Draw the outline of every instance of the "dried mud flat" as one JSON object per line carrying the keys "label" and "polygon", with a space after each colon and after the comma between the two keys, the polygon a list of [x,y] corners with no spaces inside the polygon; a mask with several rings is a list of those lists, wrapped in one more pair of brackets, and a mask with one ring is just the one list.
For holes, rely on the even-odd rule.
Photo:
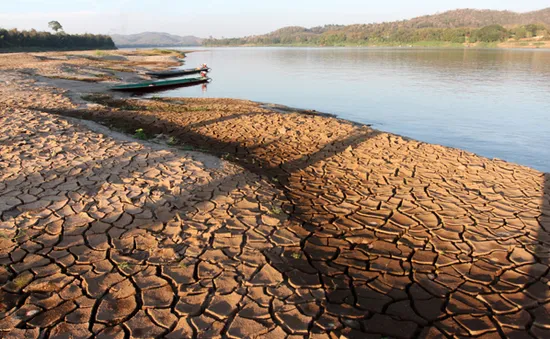
{"label": "dried mud flat", "polygon": [[[550,176],[531,169],[458,150],[418,142],[326,116],[276,112],[252,102],[225,99],[141,100],[116,100],[98,96],[90,107],[70,102],[65,92],[37,84],[15,71],[3,71],[0,89],[0,236],[0,337],[53,337],[283,338],[470,337],[550,338]],[[135,141],[88,126],[73,117],[91,120],[132,134],[139,128],[148,136],[162,135],[172,146]],[[208,156],[188,149],[202,149]]]}

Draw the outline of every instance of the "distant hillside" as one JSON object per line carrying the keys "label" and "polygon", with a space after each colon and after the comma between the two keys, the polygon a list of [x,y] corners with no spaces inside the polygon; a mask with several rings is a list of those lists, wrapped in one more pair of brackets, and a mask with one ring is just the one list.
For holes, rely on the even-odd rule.
{"label": "distant hillside", "polygon": [[121,48],[128,47],[166,47],[189,46],[197,46],[201,44],[201,39],[194,36],[179,36],[166,33],[154,32],[145,32],[143,33],[127,35],[112,34],[111,36],[116,46]]}
{"label": "distant hillside", "polygon": [[422,16],[408,20],[400,21],[393,23],[405,28],[456,28],[463,27],[478,28],[496,24],[504,26],[509,26],[533,24],[537,23],[550,25],[550,7],[541,10],[523,13],[519,13],[508,11],[482,10],[468,9],[459,9],[433,15]]}
{"label": "distant hillside", "polygon": [[408,20],[373,24],[339,25],[329,25],[311,28],[297,27],[286,27],[264,35],[252,36],[242,38],[224,39],[207,39],[202,42],[206,45],[361,45],[403,43],[414,43],[430,41],[455,43],[476,42],[495,42],[504,41],[511,38],[522,39],[537,36],[549,37],[550,17],[550,8],[524,13],[518,13],[507,11],[464,9],[453,10],[438,14],[419,17]]}

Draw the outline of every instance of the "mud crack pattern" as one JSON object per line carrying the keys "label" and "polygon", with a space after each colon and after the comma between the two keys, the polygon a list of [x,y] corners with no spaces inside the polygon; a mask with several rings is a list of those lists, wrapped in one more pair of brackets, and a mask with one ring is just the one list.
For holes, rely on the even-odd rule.
{"label": "mud crack pattern", "polygon": [[119,141],[90,131],[58,117],[32,110],[3,108],[1,120],[0,248],[2,269],[0,328],[5,337],[57,337],[69,332],[75,337],[261,338],[474,337],[546,338],[550,336],[550,212],[550,177],[536,171],[497,160],[490,160],[459,150],[421,143],[331,118],[293,113],[277,113],[245,101],[185,99],[185,105],[158,101],[150,102],[146,111],[117,110],[77,111],[60,107],[54,113],[88,118],[130,130],[145,126],[149,134],[163,133],[231,160],[214,167],[173,149],[156,150],[142,144]]}

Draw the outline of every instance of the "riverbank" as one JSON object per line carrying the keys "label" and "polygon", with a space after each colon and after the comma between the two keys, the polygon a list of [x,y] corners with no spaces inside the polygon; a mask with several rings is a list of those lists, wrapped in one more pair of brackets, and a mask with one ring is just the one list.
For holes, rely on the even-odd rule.
{"label": "riverbank", "polygon": [[[283,337],[290,335],[317,337],[364,337],[368,334],[401,338],[451,336],[548,336],[550,327],[550,176],[523,166],[485,158],[464,151],[415,141],[332,117],[272,108],[252,101],[225,99],[138,99],[112,96],[104,90],[114,79],[103,79],[89,69],[121,79],[133,79],[135,72],[151,67],[163,68],[177,62],[172,55],[154,56],[112,53],[101,58],[74,57],[61,54],[15,55],[0,64],[0,85],[2,181],[0,185],[1,219],[0,258],[2,265],[0,329],[8,337],[53,336],[70,330],[75,336],[144,337]],[[75,81],[75,76],[98,80],[94,82]],[[115,135],[104,127],[127,134]]]}
{"label": "riverbank", "polygon": [[376,42],[378,43],[348,44],[344,43],[331,45],[325,45],[301,43],[293,44],[274,44],[269,45],[259,44],[231,45],[204,45],[204,47],[289,47],[316,47],[320,48],[325,47],[344,47],[385,48],[389,47],[398,48],[446,48],[483,49],[550,49],[550,41],[544,40],[522,40],[514,41],[499,42],[487,43],[489,42],[467,43],[459,43],[436,41],[423,41],[412,43],[394,42],[386,43]]}

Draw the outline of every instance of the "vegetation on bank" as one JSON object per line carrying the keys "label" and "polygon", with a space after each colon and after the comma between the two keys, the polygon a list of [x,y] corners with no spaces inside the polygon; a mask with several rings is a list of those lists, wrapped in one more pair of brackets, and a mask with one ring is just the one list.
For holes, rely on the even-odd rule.
{"label": "vegetation on bank", "polygon": [[0,52],[35,51],[68,50],[95,50],[116,49],[115,45],[110,36],[102,35],[84,34],[80,35],[72,34],[65,34],[62,30],[58,33],[54,34],[47,32],[32,30],[28,30],[20,31],[16,29],[7,30],[0,28]]}
{"label": "vegetation on bank", "polygon": [[496,24],[478,28],[391,28],[383,29],[383,27],[368,25],[340,26],[325,26],[308,29],[299,27],[292,27],[284,28],[266,35],[227,39],[209,39],[204,41],[204,45],[217,46],[246,45],[305,45],[328,46],[363,45],[400,45],[404,44],[436,46],[447,45],[459,45],[467,43],[497,43],[507,41],[511,39],[517,41],[527,38],[535,38],[541,40],[550,40],[550,28],[541,24],[531,24],[508,28]]}
{"label": "vegetation on bank", "polygon": [[185,58],[187,52],[185,51],[170,49],[161,49],[155,48],[151,50],[147,50],[145,53],[148,55],[166,55],[171,54],[177,56],[181,58]]}

